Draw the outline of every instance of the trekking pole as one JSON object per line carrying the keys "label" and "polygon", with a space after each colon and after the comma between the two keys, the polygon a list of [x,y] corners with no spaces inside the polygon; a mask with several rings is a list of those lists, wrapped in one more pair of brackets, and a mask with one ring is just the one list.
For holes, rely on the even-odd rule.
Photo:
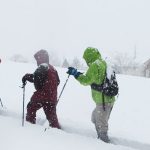
{"label": "trekking pole", "polygon": [[0,97],[0,101],[2,108],[3,106],[3,104],[1,99]]}
{"label": "trekking pole", "polygon": [[25,97],[25,86],[26,85],[22,86],[23,90],[23,106],[22,119],[22,126],[24,126],[24,109]]}
{"label": "trekking pole", "polygon": [[65,83],[59,96],[57,102],[58,104],[58,100],[59,101],[62,94],[67,83],[70,76],[69,74],[68,76]]}

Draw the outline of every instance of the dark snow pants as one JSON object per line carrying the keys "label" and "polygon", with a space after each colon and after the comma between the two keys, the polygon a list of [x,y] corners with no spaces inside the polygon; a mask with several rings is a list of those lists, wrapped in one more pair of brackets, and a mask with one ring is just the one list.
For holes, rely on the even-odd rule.
{"label": "dark snow pants", "polygon": [[51,127],[60,129],[60,127],[57,116],[56,111],[56,104],[53,104],[49,102],[43,101],[45,102],[37,101],[30,101],[27,106],[27,110],[26,121],[27,121],[34,124],[36,123],[36,114],[37,110],[40,110],[38,109],[43,108],[44,111],[47,119],[49,122],[49,124]]}

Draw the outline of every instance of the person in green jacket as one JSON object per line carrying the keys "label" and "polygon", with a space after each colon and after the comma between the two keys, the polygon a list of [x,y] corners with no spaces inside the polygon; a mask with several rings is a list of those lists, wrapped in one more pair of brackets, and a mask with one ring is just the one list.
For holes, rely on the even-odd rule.
{"label": "person in green jacket", "polygon": [[[99,84],[103,83],[104,80],[106,75],[106,71],[107,65],[105,61],[101,58],[101,55],[97,48],[89,47],[87,48],[86,48],[84,52],[83,57],[87,64],[89,68],[85,74],[83,74],[77,71],[78,70],[72,67],[69,67],[67,72],[69,75],[73,75],[77,81],[81,82],[79,83],[85,86],[90,86],[94,83],[95,84]],[[92,89],[92,87],[91,86],[92,93],[92,97],[96,105],[96,107],[93,112],[92,115],[91,119],[95,126],[97,132],[98,138],[105,142],[110,142],[110,140],[108,136],[108,122],[110,114],[114,104],[115,98],[116,97],[112,97],[108,96],[102,94],[102,92]]]}

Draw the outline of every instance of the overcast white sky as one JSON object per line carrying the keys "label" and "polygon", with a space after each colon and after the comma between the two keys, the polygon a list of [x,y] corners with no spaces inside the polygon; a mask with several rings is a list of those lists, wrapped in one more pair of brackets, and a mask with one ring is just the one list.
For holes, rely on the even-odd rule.
{"label": "overcast white sky", "polygon": [[124,52],[133,53],[136,44],[137,54],[140,57],[150,57],[150,0],[0,0],[0,57],[9,56],[15,53],[31,56],[36,51],[43,48],[54,51],[60,56],[72,57],[77,56],[82,56],[84,49],[89,46],[97,47],[103,53],[112,53],[117,51]]}

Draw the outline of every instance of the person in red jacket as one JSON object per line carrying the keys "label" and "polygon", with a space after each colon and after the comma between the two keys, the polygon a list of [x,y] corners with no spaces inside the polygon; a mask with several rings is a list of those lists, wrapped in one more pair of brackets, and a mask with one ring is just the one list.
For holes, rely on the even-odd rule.
{"label": "person in red jacket", "polygon": [[56,112],[57,98],[57,88],[60,82],[59,77],[57,72],[53,66],[49,64],[49,56],[47,51],[45,50],[39,50],[34,56],[34,57],[36,60],[38,68],[37,68],[33,74],[27,74],[23,76],[22,80],[24,87],[27,81],[34,83],[34,86],[36,90],[33,94],[30,101],[27,106],[27,110],[26,121],[27,121],[34,124],[36,123],[36,112],[41,108],[43,108],[44,111],[47,119],[49,122],[49,124],[51,127],[60,129],[61,128],[59,124]]}

